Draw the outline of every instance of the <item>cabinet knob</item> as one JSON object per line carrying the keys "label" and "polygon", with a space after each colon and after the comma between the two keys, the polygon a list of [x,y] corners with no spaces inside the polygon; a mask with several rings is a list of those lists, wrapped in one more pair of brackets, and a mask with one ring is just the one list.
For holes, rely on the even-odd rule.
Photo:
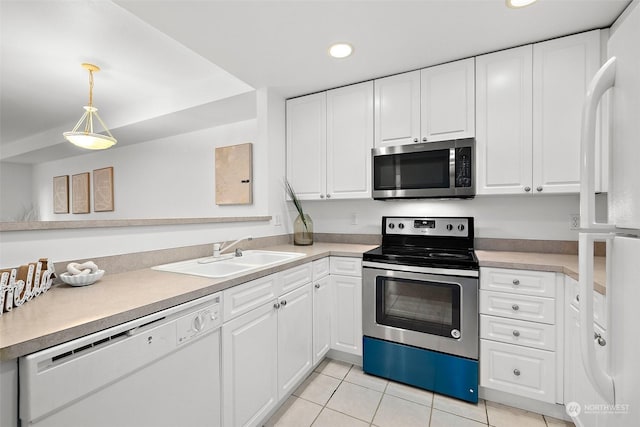
{"label": "cabinet knob", "polygon": [[279,303],[276,303],[272,306],[276,309],[279,309],[280,308],[280,304]]}
{"label": "cabinet knob", "polygon": [[519,305],[515,304],[514,305],[513,303],[512,308],[514,311],[518,311],[519,309]]}
{"label": "cabinet knob", "polygon": [[594,338],[600,346],[606,346],[606,340],[598,333],[594,333]]}
{"label": "cabinet knob", "polygon": [[530,192],[531,191],[531,187],[527,186],[524,188],[525,193],[526,192]]}
{"label": "cabinet knob", "polygon": [[519,369],[515,369],[514,368],[513,373],[515,376],[520,376],[521,373]]}
{"label": "cabinet knob", "polygon": [[283,307],[287,305],[287,301],[286,300],[282,300],[281,302],[281,306]]}
{"label": "cabinet knob", "polygon": [[512,283],[514,284],[512,285],[516,285],[516,286],[520,284],[520,283],[519,279],[513,279]]}
{"label": "cabinet knob", "polygon": [[331,198],[331,194],[327,194],[326,197],[327,199]]}
{"label": "cabinet knob", "polygon": [[320,284],[318,283],[317,283],[313,286],[317,289],[321,288],[320,287]]}
{"label": "cabinet knob", "polygon": [[414,143],[418,143],[419,139],[418,141],[418,138],[414,138],[413,141]]}
{"label": "cabinet knob", "polygon": [[518,337],[520,336],[520,332],[517,330],[513,330],[513,336]]}
{"label": "cabinet knob", "polygon": [[422,142],[427,142],[427,140],[428,142],[427,137],[423,137],[422,140]]}
{"label": "cabinet knob", "polygon": [[580,299],[579,300],[580,297],[578,293],[576,296],[576,301],[578,301],[579,303]]}
{"label": "cabinet knob", "polygon": [[325,198],[325,195],[324,194],[320,194],[320,198],[323,199]]}
{"label": "cabinet knob", "polygon": [[542,192],[543,191],[543,187],[542,186],[539,186],[535,189],[539,192]]}

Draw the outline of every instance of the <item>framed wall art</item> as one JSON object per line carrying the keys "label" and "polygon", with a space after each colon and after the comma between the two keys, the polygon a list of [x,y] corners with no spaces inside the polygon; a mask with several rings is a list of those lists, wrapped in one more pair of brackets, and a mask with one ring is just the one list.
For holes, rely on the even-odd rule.
{"label": "framed wall art", "polygon": [[90,213],[90,196],[89,191],[90,181],[89,172],[77,174],[72,176],[72,213],[77,214]]}
{"label": "framed wall art", "polygon": [[53,208],[55,214],[62,214],[69,213],[69,178],[68,174],[63,176],[58,176],[53,178]]}
{"label": "framed wall art", "polygon": [[93,170],[93,190],[94,212],[103,212],[114,211],[114,197],[113,174],[113,167],[107,167],[105,168]]}

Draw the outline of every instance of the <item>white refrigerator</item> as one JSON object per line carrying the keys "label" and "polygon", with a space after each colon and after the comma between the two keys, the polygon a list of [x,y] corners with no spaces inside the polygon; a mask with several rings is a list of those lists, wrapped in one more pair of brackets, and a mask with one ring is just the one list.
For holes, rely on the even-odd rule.
{"label": "white refrigerator", "polygon": [[[588,89],[583,112],[581,165],[582,179],[580,200],[581,228],[579,236],[580,330],[580,343],[582,360],[588,379],[606,404],[588,408],[598,413],[596,417],[590,417],[582,411],[567,407],[567,411],[578,425],[589,427],[593,425],[613,427],[640,426],[640,0],[634,0],[612,27],[607,52],[609,59],[597,73]],[[608,223],[595,222],[595,155],[596,109],[604,93],[610,97],[611,107],[610,179],[608,197]],[[603,345],[594,339],[593,318],[593,245],[594,241],[605,241],[607,245],[607,268],[606,299],[608,318],[607,366],[602,366],[596,357],[595,345]]]}

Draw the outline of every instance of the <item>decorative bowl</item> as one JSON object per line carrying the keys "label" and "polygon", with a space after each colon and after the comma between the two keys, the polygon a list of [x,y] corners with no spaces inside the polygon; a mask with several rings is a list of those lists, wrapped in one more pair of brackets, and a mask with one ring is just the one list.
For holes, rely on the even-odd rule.
{"label": "decorative bowl", "polygon": [[92,273],[81,275],[71,275],[66,272],[59,275],[60,279],[65,283],[72,286],[84,286],[92,284],[101,279],[105,272],[104,270],[99,270],[94,273]]}

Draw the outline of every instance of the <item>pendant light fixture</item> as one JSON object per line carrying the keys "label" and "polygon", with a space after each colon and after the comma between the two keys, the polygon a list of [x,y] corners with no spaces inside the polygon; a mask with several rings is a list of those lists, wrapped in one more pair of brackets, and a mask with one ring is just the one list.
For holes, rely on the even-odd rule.
{"label": "pendant light fixture", "polygon": [[[96,150],[109,148],[118,143],[97,113],[98,109],[93,106],[92,92],[94,83],[93,74],[101,69],[94,64],[82,63],[82,67],[89,71],[89,102],[88,106],[84,106],[85,112],[72,130],[68,132],[64,132],[63,135],[68,141],[82,148]],[[107,134],[94,133],[93,122],[95,117],[102,126]]]}

